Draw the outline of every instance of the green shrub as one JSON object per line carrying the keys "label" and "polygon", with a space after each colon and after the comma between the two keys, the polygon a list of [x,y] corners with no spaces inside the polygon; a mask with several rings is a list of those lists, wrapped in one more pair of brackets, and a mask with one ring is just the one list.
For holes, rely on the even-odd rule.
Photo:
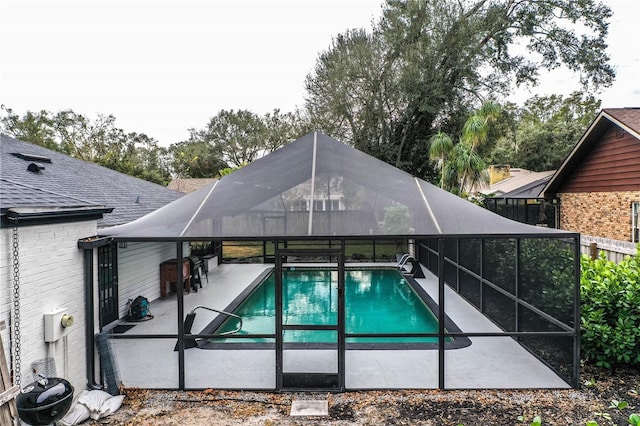
{"label": "green shrub", "polygon": [[627,257],[618,264],[608,261],[602,253],[599,258],[593,260],[586,256],[581,257],[581,341],[582,353],[586,359],[596,362],[597,365],[609,368],[617,364],[640,364],[640,271],[638,267],[640,260],[639,256]]}
{"label": "green shrub", "polygon": [[406,234],[410,232],[410,225],[411,215],[408,207],[402,204],[395,204],[385,208],[385,213],[383,223],[383,228],[386,234]]}
{"label": "green shrub", "polygon": [[560,241],[552,239],[523,239],[521,245],[520,280],[521,280],[519,296],[524,300],[564,323],[573,326],[574,322],[575,274],[575,256],[572,248],[566,246]]}

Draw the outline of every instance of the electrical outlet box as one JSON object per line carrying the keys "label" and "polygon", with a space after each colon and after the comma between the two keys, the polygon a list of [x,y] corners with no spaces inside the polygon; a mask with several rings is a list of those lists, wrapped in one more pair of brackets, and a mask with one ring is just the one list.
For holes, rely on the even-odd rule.
{"label": "electrical outlet box", "polygon": [[69,332],[69,328],[73,323],[73,316],[67,313],[67,308],[56,308],[48,312],[44,313],[44,338],[45,342],[54,342],[58,340]]}

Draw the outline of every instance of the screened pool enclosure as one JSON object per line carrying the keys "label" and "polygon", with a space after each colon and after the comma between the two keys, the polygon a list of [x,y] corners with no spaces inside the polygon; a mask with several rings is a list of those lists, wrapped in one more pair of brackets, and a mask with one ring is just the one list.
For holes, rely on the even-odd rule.
{"label": "screened pool enclosure", "polygon": [[[208,271],[209,284],[196,293],[184,293],[182,260],[176,260],[177,282],[175,296],[152,301],[152,308],[164,314],[125,333],[108,334],[124,385],[157,388],[195,389],[321,389],[325,390],[407,388],[468,388],[577,387],[579,376],[579,234],[523,224],[503,218],[316,131],[132,223],[103,230],[103,237],[114,243],[147,244],[167,241],[175,244],[175,260],[189,256],[188,242],[212,242],[221,265]],[[253,318],[234,318],[235,311],[259,286],[270,275],[275,283],[262,309],[273,324],[260,333],[241,330]],[[399,326],[415,320],[409,308],[390,313],[381,308],[386,299],[373,299],[373,293],[388,291],[390,295],[417,297],[435,318],[435,329],[407,329]],[[360,269],[398,270],[399,289],[390,290],[370,277],[353,284],[346,283],[346,275],[363,276]],[[229,264],[229,250],[244,246],[259,247],[258,263]],[[331,309],[321,320],[287,314],[287,308],[294,303],[304,312]],[[134,359],[135,347],[153,348],[153,364]],[[346,293],[371,298],[371,304],[358,313]],[[310,269],[311,273],[292,285],[284,278],[290,271]],[[230,318],[238,323],[223,334],[211,324]],[[352,323],[386,323],[384,330],[351,328]],[[320,342],[292,341],[291,335],[324,335]],[[431,340],[431,344],[398,343],[400,338]],[[356,345],[357,340],[375,338],[378,344]],[[325,280],[312,294],[309,282]],[[136,381],[142,373],[147,380]]]}

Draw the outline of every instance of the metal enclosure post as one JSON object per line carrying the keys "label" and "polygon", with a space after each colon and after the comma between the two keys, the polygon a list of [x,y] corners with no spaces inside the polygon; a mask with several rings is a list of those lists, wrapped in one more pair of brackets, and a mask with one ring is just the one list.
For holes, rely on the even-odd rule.
{"label": "metal enclosure post", "polygon": [[[483,261],[482,254],[483,256],[482,247],[482,239],[479,250],[480,254],[480,271],[472,271],[480,276],[479,283],[479,308],[480,312],[484,314],[485,310],[484,305],[485,298],[485,294],[484,290],[485,286],[483,279],[482,270],[482,265]],[[457,264],[458,272],[458,282],[459,282],[461,260],[459,250],[458,251],[458,260]],[[460,284],[458,284],[457,291],[460,294]]]}
{"label": "metal enclosure post", "polygon": [[515,265],[515,300],[515,313],[514,326],[516,332],[520,331],[520,323],[519,319],[520,307],[520,296],[521,278],[520,274],[521,268],[521,239],[517,237],[516,241],[515,254],[516,254]]}
{"label": "metal enclosure post", "polygon": [[580,260],[581,256],[580,245],[580,233],[574,239],[574,271],[575,277],[574,300],[574,330],[573,347],[574,351],[573,364],[573,388],[580,388],[580,382],[579,378],[580,370],[580,329],[581,319],[580,312],[581,308],[580,295],[580,287],[581,265]]}
{"label": "metal enclosure post", "polygon": [[282,256],[280,252],[279,244],[276,244],[275,251],[276,270],[275,279],[275,343],[275,348],[276,352],[275,356],[276,364],[276,389],[281,389],[283,384],[282,382],[283,368],[283,341],[282,318],[283,309],[282,308]]}
{"label": "metal enclosure post", "polygon": [[445,284],[444,270],[445,262],[444,250],[445,248],[445,240],[441,237],[438,241],[438,306],[439,308],[438,317],[438,385],[439,389],[445,389],[445,344],[444,339],[445,327],[444,323],[445,313],[445,296],[444,298]]}
{"label": "metal enclosure post", "polygon": [[184,332],[184,311],[183,288],[184,284],[183,265],[183,252],[182,241],[177,241],[176,254],[177,289],[178,319],[178,354],[179,390],[185,390],[185,375]]}
{"label": "metal enclosure post", "polygon": [[[458,293],[460,292],[460,251],[459,247],[460,243],[460,239],[459,238],[455,238],[455,254],[456,258],[455,262],[456,272],[456,284],[455,288]],[[482,291],[480,288],[480,292]],[[480,304],[482,303],[481,301]]]}
{"label": "metal enclosure post", "polygon": [[338,260],[338,355],[338,388],[342,391],[346,388],[345,377],[346,374],[345,369],[346,364],[345,360],[346,356],[345,319],[345,297],[346,293],[345,284],[345,241],[341,239],[341,248]]}
{"label": "metal enclosure post", "polygon": [[[484,265],[485,243],[485,239],[481,237],[480,242],[480,247],[479,251],[480,253],[479,272],[480,280],[481,300],[481,304],[483,303],[483,299],[484,299],[483,295],[484,283],[485,276],[484,275],[485,270],[484,269]],[[484,309],[480,312],[484,313]]]}

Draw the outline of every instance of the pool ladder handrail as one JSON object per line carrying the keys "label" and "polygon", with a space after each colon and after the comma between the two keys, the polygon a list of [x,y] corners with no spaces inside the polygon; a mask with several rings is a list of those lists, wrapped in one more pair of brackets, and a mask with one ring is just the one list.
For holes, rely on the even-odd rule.
{"label": "pool ladder handrail", "polygon": [[[411,255],[409,253],[405,253],[398,262],[397,267],[403,273],[403,269],[406,264],[410,261],[415,260],[415,258]],[[410,271],[406,272],[410,274]]]}
{"label": "pool ladder handrail", "polygon": [[238,333],[242,328],[243,322],[241,317],[235,314],[228,312],[211,308],[201,305],[197,305],[191,310],[191,314],[195,315],[195,311],[198,309],[203,309],[218,313],[224,315],[228,316],[233,317],[239,320],[239,324],[236,329],[229,331],[219,333],[218,335],[228,335]]}

